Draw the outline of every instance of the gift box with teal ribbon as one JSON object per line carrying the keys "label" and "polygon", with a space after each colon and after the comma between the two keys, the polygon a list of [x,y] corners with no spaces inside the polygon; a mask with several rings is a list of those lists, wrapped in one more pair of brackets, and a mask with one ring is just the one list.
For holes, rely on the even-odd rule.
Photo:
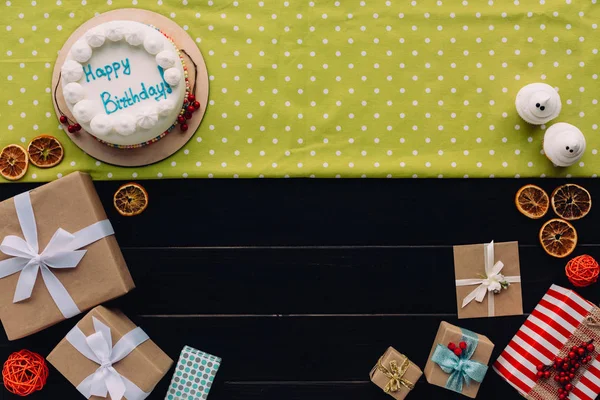
{"label": "gift box with teal ribbon", "polygon": [[443,321],[440,325],[434,344],[424,371],[424,375],[429,383],[457,392],[471,398],[475,398],[488,369],[487,365],[493,351],[494,345],[487,337],[453,325]]}

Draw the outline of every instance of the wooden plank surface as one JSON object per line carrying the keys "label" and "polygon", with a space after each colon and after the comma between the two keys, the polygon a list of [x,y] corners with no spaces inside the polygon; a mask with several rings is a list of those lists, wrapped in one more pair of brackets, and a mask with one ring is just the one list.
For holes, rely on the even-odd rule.
{"label": "wooden plank surface", "polygon": [[[209,400],[274,400],[387,399],[386,395],[368,381],[369,371],[388,345],[392,344],[423,368],[440,321],[446,320],[490,337],[495,343],[494,360],[522,323],[526,316],[456,320],[452,244],[519,240],[525,313],[530,312],[552,282],[570,287],[564,275],[564,261],[551,258],[538,246],[537,235],[542,222],[525,219],[514,208],[514,193],[526,182],[536,183],[549,191],[565,181],[559,180],[304,180],[188,180],[143,182],[152,197],[149,209],[137,218],[121,218],[111,206],[112,193],[122,182],[99,182],[95,184],[112,222],[138,289],[108,305],[121,308],[175,360],[186,343],[224,358]],[[0,360],[24,347],[46,355],[76,322],[77,317],[28,338],[9,343],[0,333]],[[581,243],[574,254],[588,253],[600,257],[600,231],[594,226],[595,209],[587,218],[575,222]],[[78,399],[78,392],[54,369],[47,387],[33,399]],[[492,371],[488,373],[478,399],[517,399],[521,397]],[[458,399],[463,397],[428,384],[423,377],[409,399]],[[0,201],[35,186],[28,184],[0,185]],[[164,378],[149,399],[163,399],[170,377]],[[600,194],[597,180],[576,180],[594,195]],[[578,292],[597,304],[600,294],[595,286]],[[18,398],[0,389],[0,400]]]}

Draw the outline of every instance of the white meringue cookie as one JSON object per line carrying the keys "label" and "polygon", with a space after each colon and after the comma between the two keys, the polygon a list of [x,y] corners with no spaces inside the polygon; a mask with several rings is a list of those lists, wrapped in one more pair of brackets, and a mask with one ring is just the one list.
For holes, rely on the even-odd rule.
{"label": "white meringue cookie", "polygon": [[104,29],[100,27],[96,27],[89,30],[85,35],[88,45],[94,48],[100,47],[104,44],[106,36],[105,35]]}
{"label": "white meringue cookie", "polygon": [[85,40],[81,39],[76,42],[71,48],[71,56],[77,61],[81,63],[87,62],[91,57],[92,53],[92,49]]}
{"label": "white meringue cookie", "polygon": [[113,129],[113,125],[112,118],[105,114],[98,114],[91,120],[90,124],[91,132],[95,135],[101,136],[105,136],[109,134]]}
{"label": "white meringue cookie", "polygon": [[151,54],[155,55],[162,51],[164,46],[164,42],[157,32],[156,34],[147,35],[144,40],[143,44],[146,51]]}
{"label": "white meringue cookie", "polygon": [[586,139],[582,132],[576,127],[570,124],[561,122],[554,124],[546,130],[544,137],[543,145],[544,153],[554,165],[562,167],[567,167],[578,162],[583,155],[586,148]]}
{"label": "white meringue cookie", "polygon": [[169,50],[166,50],[162,51],[156,55],[156,61],[158,65],[165,69],[173,67],[176,63],[178,57],[175,53],[175,52]]}
{"label": "white meringue cookie", "polygon": [[176,86],[180,83],[182,76],[182,74],[180,70],[176,68],[169,68],[164,71],[164,78],[167,83],[171,86]]}
{"label": "white meringue cookie", "polygon": [[130,135],[136,132],[136,121],[134,117],[128,114],[124,114],[117,117],[114,126],[115,131],[120,135],[125,136]]}
{"label": "white meringue cookie", "polygon": [[119,41],[123,39],[124,37],[125,32],[125,28],[122,24],[118,22],[114,22],[106,27],[105,34],[108,39],[112,41]]}
{"label": "white meringue cookie", "polygon": [[70,82],[63,87],[63,96],[68,103],[74,104],[84,99],[85,95],[85,91],[83,87],[79,83],[75,82]]}
{"label": "white meringue cookie", "polygon": [[171,99],[164,100],[164,99],[157,103],[157,111],[160,117],[166,117],[170,115],[171,113],[175,108],[175,102]]}
{"label": "white meringue cookie", "polygon": [[84,73],[82,65],[76,61],[72,60],[66,60],[61,69],[61,76],[64,81],[68,83],[70,82],[74,82],[78,81],[82,78]]}
{"label": "white meringue cookie", "polygon": [[144,43],[145,33],[142,29],[138,29],[132,28],[128,30],[127,30],[125,34],[126,42],[133,46],[138,46]]}
{"label": "white meringue cookie", "polygon": [[74,105],[73,110],[73,114],[76,120],[81,124],[90,122],[95,115],[96,114],[94,106],[92,101],[88,100],[81,100]]}
{"label": "white meringue cookie", "polygon": [[521,88],[516,97],[515,103],[518,114],[527,122],[534,125],[539,125],[544,124],[557,117],[561,110],[562,106],[560,97],[558,93],[552,86],[542,83],[532,83]]}
{"label": "white meringue cookie", "polygon": [[143,109],[137,114],[136,119],[137,126],[143,129],[150,129],[154,127],[158,122],[158,116],[157,112],[155,108],[150,106]]}

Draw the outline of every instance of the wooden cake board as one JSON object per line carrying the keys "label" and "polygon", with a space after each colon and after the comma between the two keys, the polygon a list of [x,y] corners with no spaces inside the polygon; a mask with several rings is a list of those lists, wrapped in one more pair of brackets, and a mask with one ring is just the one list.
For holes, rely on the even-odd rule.
{"label": "wooden cake board", "polygon": [[[56,97],[54,94],[63,64],[71,46],[91,28],[100,24],[115,20],[130,20],[155,26],[172,38],[177,48],[185,50],[197,65],[197,82],[195,95],[201,106],[193,115],[193,118],[187,121],[189,128],[186,132],[182,132],[177,126],[168,134],[157,142],[143,147],[131,149],[124,149],[114,148],[100,142],[84,130],[74,133],[69,133],[65,128],[65,132],[76,145],[89,155],[103,162],[119,166],[134,167],[148,165],[162,160],[172,155],[185,145],[195,133],[199,126],[205,113],[208,101],[209,85],[208,73],[204,59],[194,40],[176,23],[168,18],[156,13],[141,9],[118,9],[101,14],[89,20],[76,29],[64,44],[57,57],[52,77],[53,101],[55,112],[59,115],[58,106],[71,120],[75,120],[66,104],[61,90],[56,90]],[[194,76],[193,65],[185,54],[182,54],[188,68],[188,77],[191,88],[194,83]]]}

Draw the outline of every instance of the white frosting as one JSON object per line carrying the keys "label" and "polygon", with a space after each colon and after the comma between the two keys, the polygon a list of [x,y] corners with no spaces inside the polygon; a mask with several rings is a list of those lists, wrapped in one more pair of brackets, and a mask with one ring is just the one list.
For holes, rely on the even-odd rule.
{"label": "white frosting", "polygon": [[145,35],[145,30],[141,28],[137,27],[130,27],[125,33],[126,42],[133,46],[137,46],[141,45],[144,41]]}
{"label": "white frosting", "polygon": [[92,49],[87,43],[87,42],[82,39],[76,42],[71,48],[70,52],[72,57],[77,61],[81,63],[87,62],[90,58],[92,54]]}
{"label": "white frosting", "polygon": [[156,61],[158,65],[165,69],[173,67],[179,60],[179,57],[173,51],[169,50],[164,50],[162,51],[156,55]]}
{"label": "white frosting", "polygon": [[137,115],[136,120],[137,126],[143,129],[150,129],[154,127],[158,122],[158,114],[155,107],[147,107],[141,110],[139,114]]}
{"label": "white frosting", "polygon": [[110,40],[115,42],[119,41],[123,39],[126,31],[126,27],[119,21],[115,21],[106,24],[105,31],[106,37]]}
{"label": "white frosting", "polygon": [[533,83],[523,87],[518,93],[516,97],[515,103],[518,114],[527,122],[531,124],[538,125],[544,124],[555,118],[559,115],[562,106],[559,94],[552,86],[542,83]]}
{"label": "white frosting", "polygon": [[134,117],[128,114],[125,114],[116,119],[116,121],[114,125],[114,129],[118,134],[123,136],[127,136],[131,135],[136,132],[136,121]]}
{"label": "white frosting", "polygon": [[151,54],[155,55],[162,51],[164,47],[164,43],[163,38],[158,32],[154,32],[146,36],[143,44],[146,51]]}
{"label": "white frosting", "polygon": [[75,104],[72,110],[74,116],[78,122],[89,123],[96,114],[94,103],[90,100],[81,100]]}
{"label": "white frosting", "polygon": [[[154,28],[144,24],[132,21],[114,21],[99,25],[85,34],[85,43],[93,52],[87,62],[78,63],[74,59],[73,51],[69,52],[61,71],[62,90],[68,106],[77,121],[85,131],[110,144],[121,146],[130,146],[144,143],[155,138],[170,128],[176,120],[183,104],[186,89],[183,67],[173,43]],[[103,31],[107,40],[99,47],[88,46],[90,40],[97,37]],[[160,64],[167,65],[174,57],[175,62],[167,69]],[[119,32],[124,33],[119,41],[111,40],[119,36]],[[68,86],[73,82],[77,84]]]}
{"label": "white frosting", "polygon": [[70,103],[74,104],[84,99],[85,95],[85,91],[83,87],[79,83],[75,82],[71,82],[64,86],[63,91],[63,95],[66,101]]}
{"label": "white frosting", "polygon": [[61,68],[61,75],[63,82],[67,83],[79,81],[83,76],[84,72],[81,64],[76,61],[72,60],[67,60]]}
{"label": "white frosting", "polygon": [[101,27],[97,28],[93,28],[86,33],[85,37],[89,46],[93,47],[91,48],[96,48],[101,46],[104,44],[106,36],[105,35],[104,28]]}
{"label": "white frosting", "polygon": [[105,136],[109,134],[113,129],[113,125],[112,118],[105,114],[97,114],[91,121],[90,125],[91,131],[94,135],[101,136]]}
{"label": "white frosting", "polygon": [[576,127],[567,123],[556,123],[547,129],[544,138],[543,147],[545,155],[557,166],[566,167],[577,163],[582,156],[586,148],[586,142],[585,137],[581,131]]}
{"label": "white frosting", "polygon": [[170,99],[166,100],[161,100],[157,105],[157,112],[160,117],[166,117],[172,114],[172,112],[176,109],[176,105],[174,101]]}
{"label": "white frosting", "polygon": [[173,68],[169,68],[164,71],[164,78],[167,83],[171,86],[176,86],[181,82],[182,74],[180,70],[176,68],[172,67]]}

